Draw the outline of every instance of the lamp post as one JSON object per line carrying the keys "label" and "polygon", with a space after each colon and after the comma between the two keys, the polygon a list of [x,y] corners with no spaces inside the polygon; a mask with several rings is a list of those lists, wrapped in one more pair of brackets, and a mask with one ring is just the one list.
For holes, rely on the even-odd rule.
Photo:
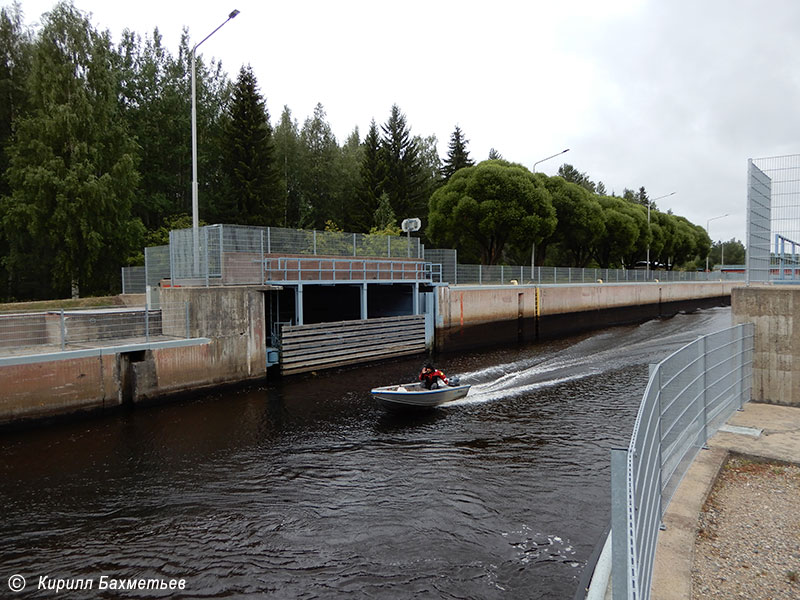
{"label": "lamp post", "polygon": [[[533,164],[532,171],[534,174],[536,171],[536,165],[561,155],[569,151],[571,149],[567,148],[557,153],[537,161]],[[531,269],[531,273],[532,279],[535,266],[535,242],[532,245]]]}
{"label": "lamp post", "polygon": [[569,151],[571,149],[567,148],[555,154],[542,159],[535,162],[533,165],[532,171],[535,173],[536,165],[537,165],[548,160],[565,153]]}
{"label": "lamp post", "polygon": [[196,51],[199,46],[207,40],[223,26],[229,21],[234,18],[240,13],[235,8],[228,16],[226,20],[217,27],[209,34],[194,46],[191,51],[191,106],[192,150],[192,210],[193,224],[192,228],[193,238],[193,275],[199,275],[199,227],[198,204],[198,179],[197,154],[196,109]]}
{"label": "lamp post", "polygon": [[[649,199],[648,202],[647,222],[648,224],[648,235],[650,232],[650,219],[651,205],[656,201],[673,195],[677,192],[673,191],[673,192],[667,194],[653,199]],[[646,267],[646,278],[650,277],[649,276],[650,266],[650,241],[648,238],[647,254],[646,258],[647,262]]]}
{"label": "lamp post", "polygon": [[[723,218],[729,216],[728,212],[726,214],[714,217],[707,220],[707,233],[709,236],[709,240],[710,238],[710,228],[709,230],[710,222],[712,221]],[[707,254],[706,261],[706,272],[710,271],[709,270],[709,257]]]}

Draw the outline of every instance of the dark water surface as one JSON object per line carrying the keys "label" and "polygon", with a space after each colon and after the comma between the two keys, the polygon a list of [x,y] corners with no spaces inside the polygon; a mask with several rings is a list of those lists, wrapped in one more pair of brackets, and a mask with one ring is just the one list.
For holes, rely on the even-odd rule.
{"label": "dark water surface", "polygon": [[699,335],[730,326],[730,309],[717,309],[530,346],[441,357],[438,366],[474,385],[468,398],[428,414],[412,416],[387,413],[371,401],[370,388],[411,379],[420,367],[419,358],[270,384],[262,388],[219,394],[36,430],[0,433],[0,535],[0,597],[8,596],[7,578],[21,573],[29,588],[13,597],[55,597],[54,591],[35,591],[39,577],[94,579],[92,592],[61,592],[58,597],[166,597],[167,592],[127,591],[122,594],[96,590],[99,577],[185,578],[186,588],[170,597],[252,598],[572,598],[582,571],[609,518],[609,449],[626,445],[647,378],[647,367]]}

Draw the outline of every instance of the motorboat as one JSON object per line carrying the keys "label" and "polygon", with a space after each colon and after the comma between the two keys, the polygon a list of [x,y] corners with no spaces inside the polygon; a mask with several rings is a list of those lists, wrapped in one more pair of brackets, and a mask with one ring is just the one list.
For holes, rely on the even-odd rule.
{"label": "motorboat", "polygon": [[451,385],[443,385],[436,388],[426,389],[422,383],[418,382],[387,386],[375,388],[371,390],[372,395],[383,405],[388,408],[432,408],[465,397],[468,393],[471,386],[451,381]]}

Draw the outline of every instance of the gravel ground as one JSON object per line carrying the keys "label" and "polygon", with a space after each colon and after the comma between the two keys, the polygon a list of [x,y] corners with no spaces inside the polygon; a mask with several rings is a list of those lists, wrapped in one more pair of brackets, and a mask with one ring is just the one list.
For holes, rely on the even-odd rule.
{"label": "gravel ground", "polygon": [[701,513],[692,571],[693,599],[794,600],[800,598],[800,466],[758,462],[735,456],[725,465]]}

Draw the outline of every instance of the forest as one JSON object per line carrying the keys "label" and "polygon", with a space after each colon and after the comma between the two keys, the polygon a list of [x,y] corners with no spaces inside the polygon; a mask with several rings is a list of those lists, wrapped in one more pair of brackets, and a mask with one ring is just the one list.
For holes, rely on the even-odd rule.
{"label": "forest", "polygon": [[[536,265],[634,268],[649,256],[654,268],[702,269],[713,247],[705,229],[656,206],[642,185],[616,195],[571,165],[563,163],[554,177],[532,172],[492,149],[484,161],[471,158],[465,131],[455,124],[445,157],[439,157],[437,137],[414,134],[405,113],[394,104],[383,122],[372,120],[366,133],[355,127],[345,140],[336,140],[321,103],[301,122],[286,105],[275,119],[250,65],[243,65],[232,80],[215,59],[208,64],[197,58],[197,115],[200,224],[223,223],[398,235],[403,218],[422,218],[421,238],[428,247],[456,248],[461,263],[529,264],[534,247]],[[175,53],[163,45],[158,30],[144,35],[127,29],[116,42],[70,2],[62,1],[42,17],[36,31],[27,26],[19,3],[0,9],[0,300],[9,301],[101,295],[120,291],[120,267],[143,263],[143,247],[165,244],[170,230],[192,226],[191,91],[191,41],[186,29]],[[734,240],[725,245],[725,262],[734,263],[742,245]]]}

